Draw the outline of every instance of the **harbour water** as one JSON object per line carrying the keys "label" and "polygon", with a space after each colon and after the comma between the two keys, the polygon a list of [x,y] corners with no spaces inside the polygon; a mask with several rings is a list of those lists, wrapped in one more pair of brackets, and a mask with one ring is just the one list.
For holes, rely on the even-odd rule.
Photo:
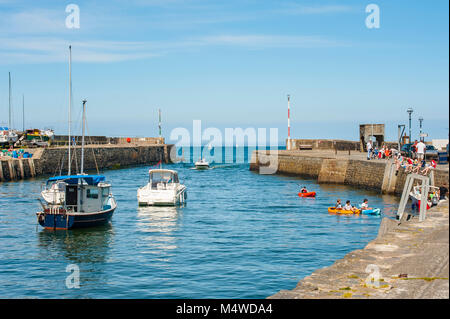
{"label": "harbour water", "polygon": [[[147,182],[149,166],[105,171],[104,175],[111,181],[118,206],[110,226],[82,230],[60,231],[46,231],[37,225],[35,213],[39,209],[38,199],[44,179],[34,179],[0,184],[0,298],[264,298],[281,290],[294,288],[298,281],[315,270],[329,265],[352,250],[362,248],[376,236],[382,217],[372,216],[337,216],[328,214],[327,207],[334,204],[337,198],[350,199],[355,205],[367,197],[371,206],[382,208],[383,215],[394,216],[398,201],[394,196],[383,196],[376,192],[336,185],[319,184],[315,181],[275,175],[259,175],[249,170],[249,164],[218,164],[213,169],[202,171],[192,170],[192,164],[178,163],[163,166],[178,171],[181,180],[188,188],[187,206],[179,208],[137,207],[136,190]],[[70,289],[66,287],[67,265],[76,264],[80,270],[80,287]],[[317,198],[301,198],[297,196],[299,185],[317,192]]]}

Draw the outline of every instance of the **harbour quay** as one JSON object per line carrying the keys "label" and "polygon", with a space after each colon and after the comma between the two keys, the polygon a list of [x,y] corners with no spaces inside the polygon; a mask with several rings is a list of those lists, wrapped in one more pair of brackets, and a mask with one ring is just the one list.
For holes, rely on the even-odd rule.
{"label": "harbour quay", "polygon": [[332,265],[315,271],[310,275],[302,279],[293,290],[282,290],[268,298],[271,299],[449,299],[449,207],[447,201],[428,210],[426,220],[420,223],[417,218],[403,224],[385,217],[381,222],[377,238],[372,241],[363,249],[353,251],[347,254]]}
{"label": "harbour quay", "polygon": [[[170,163],[170,154],[173,144],[165,144],[164,138],[114,138],[115,144],[91,144],[85,146],[85,159],[84,166],[86,170],[92,170],[115,169],[137,165],[151,165],[159,162]],[[4,156],[0,157],[0,182],[12,181],[48,175],[58,175],[67,171],[67,147],[61,146],[52,146],[52,147],[28,149],[24,150],[33,155],[29,158],[13,158],[9,156]],[[74,169],[81,158],[81,146],[76,146],[72,148],[72,164]]]}

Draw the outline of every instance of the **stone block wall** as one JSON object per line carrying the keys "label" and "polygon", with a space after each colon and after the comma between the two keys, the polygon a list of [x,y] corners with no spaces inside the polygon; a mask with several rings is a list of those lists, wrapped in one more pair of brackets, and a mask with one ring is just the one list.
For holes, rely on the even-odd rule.
{"label": "stone block wall", "polygon": [[[282,151],[278,151],[278,159],[273,155],[267,155],[265,151],[254,151],[252,155],[252,163],[249,170],[258,171],[260,166],[263,167],[270,157],[272,163],[278,160],[278,169],[276,173],[281,174],[285,174],[318,179],[318,183],[332,183],[349,185],[362,188],[379,190],[385,193],[396,194],[401,194],[406,180],[406,175],[402,168],[396,177],[391,165],[385,162],[347,159],[341,159],[306,156],[299,154],[293,155]],[[437,186],[449,187],[449,172],[444,170],[434,170],[435,184]]]}
{"label": "stone block wall", "polygon": [[[95,171],[97,166],[100,170],[112,168],[118,168],[135,165],[153,165],[161,160],[166,163],[170,161],[170,152],[173,146],[164,144],[162,145],[134,146],[118,146],[110,147],[106,146],[88,147],[85,148],[85,160],[84,164],[85,172],[90,171]],[[31,159],[4,159],[0,161],[0,182],[27,178],[33,176],[66,174],[68,165],[68,153],[66,148],[47,148],[35,153]],[[72,174],[76,174],[80,170],[81,148],[77,147],[76,149],[72,149]]]}

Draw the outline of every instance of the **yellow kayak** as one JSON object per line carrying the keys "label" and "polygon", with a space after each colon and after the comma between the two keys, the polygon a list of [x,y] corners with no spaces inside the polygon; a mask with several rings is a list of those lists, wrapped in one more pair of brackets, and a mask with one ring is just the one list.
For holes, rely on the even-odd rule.
{"label": "yellow kayak", "polygon": [[329,213],[338,214],[359,214],[362,212],[358,209],[354,211],[339,209],[334,208],[336,207],[329,207],[328,210]]}

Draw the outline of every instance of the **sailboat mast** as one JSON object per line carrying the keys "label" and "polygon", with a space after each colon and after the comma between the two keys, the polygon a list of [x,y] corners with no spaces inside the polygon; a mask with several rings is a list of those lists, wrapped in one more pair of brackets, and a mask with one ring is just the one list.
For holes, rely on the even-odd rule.
{"label": "sailboat mast", "polygon": [[81,158],[81,168],[80,173],[83,174],[84,174],[84,155],[85,137],[85,122],[86,118],[85,111],[87,99],[82,101],[83,105],[83,109],[82,122],[82,139]]}
{"label": "sailboat mast", "polygon": [[72,90],[71,69],[71,60],[72,56],[71,49],[71,45],[69,45],[69,100],[68,129],[68,143],[69,141],[68,150],[68,175],[71,175],[71,110],[72,94]]}
{"label": "sailboat mast", "polygon": [[161,109],[158,110],[159,116],[159,135],[160,139],[162,137],[161,126]]}
{"label": "sailboat mast", "polygon": [[9,118],[8,127],[10,131],[12,129],[11,124],[11,77],[10,72],[8,72],[9,78]]}

